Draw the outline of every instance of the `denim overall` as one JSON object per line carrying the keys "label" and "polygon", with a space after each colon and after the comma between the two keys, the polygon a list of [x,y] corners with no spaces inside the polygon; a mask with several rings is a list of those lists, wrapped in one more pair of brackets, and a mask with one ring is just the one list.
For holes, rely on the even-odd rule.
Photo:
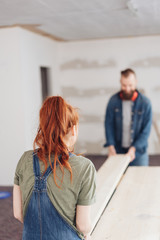
{"label": "denim overall", "polygon": [[23,240],[77,240],[81,239],[77,234],[73,227],[66,222],[53,205],[48,196],[47,191],[47,179],[52,170],[50,166],[47,169],[47,170],[43,176],[41,176],[40,171],[39,160],[37,155],[33,154],[33,166],[35,177],[35,182],[34,187],[26,213],[25,218],[24,216]]}

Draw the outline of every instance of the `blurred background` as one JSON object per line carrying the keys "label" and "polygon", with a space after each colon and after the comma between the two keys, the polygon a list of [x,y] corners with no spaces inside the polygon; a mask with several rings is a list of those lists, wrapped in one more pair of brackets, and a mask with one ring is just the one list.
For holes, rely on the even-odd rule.
{"label": "blurred background", "polygon": [[138,0],[83,0],[79,1],[75,0],[37,0],[33,1],[29,0],[0,0],[0,7],[0,114],[0,152],[1,156],[0,169],[0,186],[9,186],[13,184],[14,171],[17,163],[24,151],[31,149],[38,126],[38,118],[39,110],[44,99],[51,95],[60,95],[74,106],[79,108],[80,119],[79,138],[76,147],[76,152],[92,156],[107,157],[107,149],[102,147],[105,142],[104,125],[104,119],[107,103],[111,95],[120,89],[120,71],[126,68],[133,68],[137,75],[138,81],[138,87],[152,102],[154,116],[151,135],[149,141],[149,155],[154,156],[160,155],[160,30],[160,1]]}

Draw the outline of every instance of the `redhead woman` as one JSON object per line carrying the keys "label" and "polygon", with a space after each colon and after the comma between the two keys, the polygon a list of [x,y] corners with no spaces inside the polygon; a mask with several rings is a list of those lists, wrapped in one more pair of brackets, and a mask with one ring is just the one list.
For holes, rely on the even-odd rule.
{"label": "redhead woman", "polygon": [[23,229],[23,240],[67,240],[90,239],[89,233],[91,230],[91,222],[90,218],[91,206],[95,201],[95,187],[96,189],[95,178],[96,172],[94,166],[90,160],[81,156],[76,156],[73,152],[74,145],[77,139],[78,131],[78,114],[75,108],[70,105],[61,97],[57,96],[53,96],[46,99],[40,110],[39,121],[39,128],[35,138],[33,150],[28,151],[24,153],[18,163],[15,173],[13,195],[13,206],[14,216],[24,224]]}

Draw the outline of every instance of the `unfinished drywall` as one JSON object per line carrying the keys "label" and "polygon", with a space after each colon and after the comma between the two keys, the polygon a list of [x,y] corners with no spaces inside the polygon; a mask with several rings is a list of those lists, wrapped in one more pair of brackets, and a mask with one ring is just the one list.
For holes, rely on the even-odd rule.
{"label": "unfinished drywall", "polygon": [[107,103],[111,95],[118,91],[120,88],[120,71],[130,67],[134,69],[137,75],[138,81],[138,89],[151,99],[154,113],[152,131],[149,140],[149,154],[156,154],[160,153],[160,121],[159,117],[160,111],[159,105],[160,99],[160,86],[159,82],[160,74],[160,36],[154,36],[152,37],[147,37],[125,38],[102,40],[64,43],[60,43],[60,52],[59,65],[60,69],[59,76],[62,94],[67,100],[80,109],[80,126],[79,137],[77,145],[77,150],[80,152],[84,152],[92,154],[107,154],[107,150],[102,147],[105,142],[104,129],[104,117]]}

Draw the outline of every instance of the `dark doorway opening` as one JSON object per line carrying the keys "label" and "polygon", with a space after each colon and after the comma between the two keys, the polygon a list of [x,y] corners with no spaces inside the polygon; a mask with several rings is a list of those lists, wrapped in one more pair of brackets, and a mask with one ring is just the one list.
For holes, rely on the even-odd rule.
{"label": "dark doorway opening", "polygon": [[50,85],[49,72],[49,68],[45,67],[40,67],[41,76],[41,80],[42,94],[42,103],[49,95],[50,97]]}

